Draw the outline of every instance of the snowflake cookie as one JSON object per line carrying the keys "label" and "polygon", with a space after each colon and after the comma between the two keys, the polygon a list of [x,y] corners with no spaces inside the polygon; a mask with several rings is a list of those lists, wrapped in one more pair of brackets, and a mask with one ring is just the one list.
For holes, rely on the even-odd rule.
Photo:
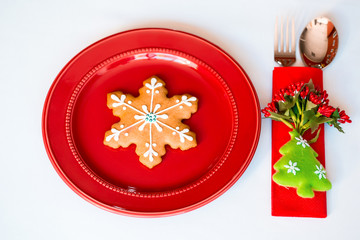
{"label": "snowflake cookie", "polygon": [[143,86],[139,90],[138,98],[120,91],[112,92],[107,94],[107,106],[114,111],[112,113],[120,118],[120,122],[113,124],[111,129],[105,133],[104,144],[113,148],[127,147],[131,144],[136,144],[136,153],[139,157],[140,162],[149,168],[152,168],[157,165],[162,161],[162,157],[166,152],[165,145],[169,145],[174,149],[179,148],[182,150],[186,150],[197,145],[195,133],[190,131],[188,126],[182,123],[182,119],[189,119],[197,110],[198,99],[187,94],[180,95],[176,95],[170,98],[167,97],[167,92],[164,81],[155,76],[143,81]]}

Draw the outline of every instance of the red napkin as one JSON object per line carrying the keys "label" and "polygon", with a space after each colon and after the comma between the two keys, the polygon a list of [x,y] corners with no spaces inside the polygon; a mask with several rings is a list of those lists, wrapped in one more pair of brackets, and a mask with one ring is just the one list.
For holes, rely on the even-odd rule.
{"label": "red napkin", "polygon": [[[326,199],[326,192],[315,192],[315,197],[310,199],[306,198],[302,198],[297,195],[295,188],[287,188],[279,185],[272,181],[272,216],[297,217],[303,217],[324,218],[327,216]],[[308,67],[276,67],[273,72],[273,94],[292,83],[302,81],[307,82],[312,78],[313,84],[323,90],[323,79],[322,70]],[[275,172],[273,166],[282,156],[279,152],[280,147],[290,140],[290,136],[288,133],[291,129],[280,122],[276,121],[272,121],[272,176]],[[317,158],[321,164],[325,167],[324,129],[324,125],[322,123],[320,135],[316,143],[310,145],[319,155]],[[309,130],[305,135],[305,139],[311,139],[312,137]]]}

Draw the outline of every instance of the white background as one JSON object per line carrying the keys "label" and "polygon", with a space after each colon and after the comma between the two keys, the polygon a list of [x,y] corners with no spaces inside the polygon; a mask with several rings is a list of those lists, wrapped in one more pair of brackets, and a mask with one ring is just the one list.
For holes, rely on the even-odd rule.
{"label": "white background", "polygon": [[[360,177],[359,145],[360,33],[360,1],[310,1],[266,0],[230,1],[224,0],[190,1],[150,0],[76,1],[72,0],[54,1],[34,1],[0,0],[0,7],[0,214],[0,239],[203,239],[305,239],[360,239],[359,227],[360,201],[359,181]],[[333,189],[328,192],[328,217],[324,219],[292,218],[271,217],[270,200],[271,141],[270,134],[271,125],[269,120],[262,120],[262,131],[257,151],[248,169],[232,188],[213,202],[192,212],[172,217],[149,219],[127,217],[107,212],[96,207],[76,195],[57,175],[48,158],[42,141],[41,126],[42,107],[49,87],[59,71],[71,58],[88,45],[106,36],[129,29],[144,27],[162,27],[176,29],[192,33],[207,39],[222,48],[236,59],[249,75],[257,91],[262,108],[271,100],[272,71],[275,64],[273,60],[273,36],[275,16],[293,16],[296,22],[297,39],[307,23],[315,16],[329,16],[334,22],[339,34],[339,51],[334,61],[324,72],[324,84],[330,95],[330,104],[346,109],[354,123],[344,126],[346,135],[326,126],[326,155],[328,176],[332,181]],[[302,66],[299,55],[296,65]]]}

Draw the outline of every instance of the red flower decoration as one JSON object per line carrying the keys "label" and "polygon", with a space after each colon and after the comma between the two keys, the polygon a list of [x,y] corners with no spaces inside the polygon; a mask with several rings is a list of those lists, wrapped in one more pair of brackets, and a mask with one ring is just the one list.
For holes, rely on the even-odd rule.
{"label": "red flower decoration", "polygon": [[318,112],[323,115],[329,118],[330,118],[332,114],[336,109],[334,107],[327,105],[320,105],[319,109],[318,107]]}
{"label": "red flower decoration", "polygon": [[298,83],[294,83],[290,84],[287,88],[281,88],[279,92],[274,94],[273,101],[275,102],[284,101],[284,102],[286,101],[284,97],[286,95],[291,96],[295,96],[301,89],[305,83],[303,82],[296,82]]}
{"label": "red flower decoration", "polygon": [[268,107],[266,107],[260,111],[264,114],[265,117],[269,117],[271,115],[270,112],[272,112],[277,113],[278,111],[276,107],[274,102],[272,102],[268,104]]}
{"label": "red flower decoration", "polygon": [[[340,117],[340,119],[338,119],[338,122],[343,123],[347,123],[345,122],[350,123],[353,121],[351,121],[349,116],[346,114],[344,110],[343,110],[339,112]],[[339,109],[337,110],[339,111]]]}
{"label": "red flower decoration", "polygon": [[300,92],[300,91],[302,87],[305,83],[303,82],[296,82],[298,83],[294,83],[288,86],[290,87],[288,87],[289,93],[292,97],[293,96],[299,92]]}
{"label": "red flower decoration", "polygon": [[282,88],[281,90],[280,88],[280,93],[283,95],[290,95],[290,91],[286,88]]}
{"label": "red flower decoration", "polygon": [[309,90],[308,86],[305,86],[301,92],[300,93],[301,98],[304,99],[305,99],[309,92]]}
{"label": "red flower decoration", "polygon": [[317,105],[321,104],[322,100],[320,97],[313,92],[311,92],[309,96],[309,100],[313,103]]}
{"label": "red flower decoration", "polygon": [[320,93],[320,98],[321,98],[323,103],[326,104],[328,104],[329,100],[328,98],[327,100],[328,96],[327,92],[325,89],[324,91]]}
{"label": "red flower decoration", "polygon": [[329,101],[329,99],[327,99],[328,95],[325,89],[324,91],[320,92],[311,92],[309,95],[309,100],[313,103],[317,105],[324,104],[324,105],[328,105]]}
{"label": "red flower decoration", "polygon": [[279,92],[280,93],[275,93],[274,96],[273,100],[274,102],[285,101],[284,95],[283,94]]}
{"label": "red flower decoration", "polygon": [[[289,127],[296,130],[302,136],[309,128],[313,132],[317,129],[320,124],[325,122],[334,127],[341,132],[343,132],[340,124],[352,122],[346,113],[329,105],[329,101],[327,91],[323,91],[312,83],[311,79],[308,83],[301,82],[293,83],[274,94],[273,99],[265,108],[261,110],[265,118],[271,118],[274,120],[282,122]],[[305,114],[313,114],[313,117],[309,119],[305,118]]]}

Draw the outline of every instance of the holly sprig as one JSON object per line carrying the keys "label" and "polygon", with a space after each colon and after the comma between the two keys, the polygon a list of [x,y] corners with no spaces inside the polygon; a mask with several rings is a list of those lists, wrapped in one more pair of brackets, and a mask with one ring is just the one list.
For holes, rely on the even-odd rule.
{"label": "holly sprig", "polygon": [[[313,134],[318,129],[320,124],[326,123],[334,127],[341,132],[344,133],[341,124],[347,123],[351,123],[350,117],[344,111],[329,105],[328,95],[326,90],[323,91],[316,87],[314,85],[311,79],[307,83],[303,82],[299,82],[291,84],[285,88],[280,89],[280,91],[274,94],[272,101],[265,108],[261,110],[265,117],[282,122],[290,128],[295,130],[302,136],[309,128]],[[316,141],[320,131],[319,129],[315,138],[309,141],[310,143]]]}

